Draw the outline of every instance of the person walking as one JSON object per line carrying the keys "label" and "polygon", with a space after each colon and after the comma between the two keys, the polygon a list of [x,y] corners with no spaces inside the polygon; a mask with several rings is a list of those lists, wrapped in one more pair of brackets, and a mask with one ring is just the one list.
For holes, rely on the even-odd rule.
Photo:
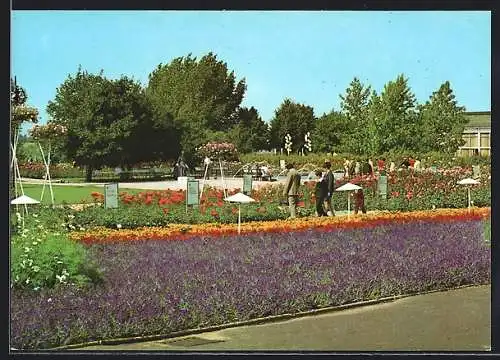
{"label": "person walking", "polygon": [[325,178],[322,172],[319,168],[315,173],[318,180],[315,185],[316,210],[318,217],[327,216],[327,212],[325,211],[324,204],[323,200],[327,197],[328,189],[327,183]]}
{"label": "person walking", "polygon": [[334,189],[334,185],[335,181],[333,173],[331,170],[331,163],[329,160],[325,160],[324,165],[324,169],[325,167],[326,171],[325,175],[324,175],[327,186],[327,193],[325,198],[323,198],[323,202],[325,203],[325,208],[327,212],[328,216],[335,216],[334,207],[333,209],[332,201],[332,197]]}
{"label": "person walking", "polygon": [[296,218],[296,208],[298,200],[298,195],[299,195],[298,191],[300,186],[300,176],[295,168],[293,163],[289,163],[285,166],[288,170],[287,178],[283,192],[283,196],[288,198],[288,200],[290,215],[289,219],[293,219]]}

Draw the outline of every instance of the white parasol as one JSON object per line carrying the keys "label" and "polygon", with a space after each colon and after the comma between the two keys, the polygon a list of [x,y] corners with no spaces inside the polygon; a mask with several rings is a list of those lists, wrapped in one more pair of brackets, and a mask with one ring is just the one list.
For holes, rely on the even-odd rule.
{"label": "white parasol", "polygon": [[[24,206],[31,204],[39,204],[40,202],[28,196],[24,195],[23,195],[11,200],[11,204],[16,205],[26,205]],[[24,229],[24,218],[23,216],[22,222],[22,226]],[[27,207],[26,209],[26,214],[28,214]]]}
{"label": "white parasol", "polygon": [[21,196],[12,200],[11,203],[12,204],[22,205],[29,204],[39,204],[40,202],[28,196],[24,195]]}
{"label": "white parasol", "polygon": [[224,200],[230,202],[237,203],[239,204],[238,213],[238,234],[240,234],[241,230],[241,204],[243,203],[247,203],[254,202],[256,201],[252,198],[240,192],[238,193],[228,197],[224,198]]}
{"label": "white parasol", "polygon": [[[359,186],[349,182],[345,184],[334,190],[337,191],[351,191],[359,189],[361,189],[363,188]],[[350,196],[349,192],[347,197],[348,201],[348,218],[350,215]]]}
{"label": "white parasol", "polygon": [[468,209],[472,208],[471,207],[471,199],[470,190],[470,185],[476,185],[480,184],[481,183],[477,180],[470,178],[465,178],[467,179],[463,179],[457,182],[457,184],[463,185],[469,185],[469,186],[467,186],[468,194]]}

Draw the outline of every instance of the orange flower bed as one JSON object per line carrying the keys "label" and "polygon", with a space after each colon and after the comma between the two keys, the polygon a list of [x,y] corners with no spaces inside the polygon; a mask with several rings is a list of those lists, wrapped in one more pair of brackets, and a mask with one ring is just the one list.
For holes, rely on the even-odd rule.
{"label": "orange flower bed", "polygon": [[[435,221],[439,222],[477,220],[489,217],[491,212],[490,208],[474,208],[470,210],[464,209],[441,209],[429,211],[401,212],[394,213],[386,212],[354,216],[318,217],[307,217],[290,220],[285,220],[241,223],[241,234],[265,232],[272,233],[303,231],[311,229],[321,229],[328,230],[372,227],[396,222],[401,223],[417,221]],[[122,242],[138,240],[183,240],[198,236],[205,236],[216,237],[237,234],[237,224],[215,224],[211,223],[194,225],[186,224],[173,224],[163,227],[146,227],[134,229],[123,229],[95,228],[87,231],[70,233],[70,236],[73,240],[88,244],[115,242]]]}

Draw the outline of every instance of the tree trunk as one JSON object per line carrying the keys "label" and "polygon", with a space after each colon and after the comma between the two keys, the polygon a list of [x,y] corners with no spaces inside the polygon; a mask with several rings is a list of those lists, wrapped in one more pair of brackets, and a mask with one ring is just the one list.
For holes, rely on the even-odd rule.
{"label": "tree trunk", "polygon": [[86,168],[86,182],[91,182],[92,180],[92,175],[93,169],[92,165],[87,165]]}

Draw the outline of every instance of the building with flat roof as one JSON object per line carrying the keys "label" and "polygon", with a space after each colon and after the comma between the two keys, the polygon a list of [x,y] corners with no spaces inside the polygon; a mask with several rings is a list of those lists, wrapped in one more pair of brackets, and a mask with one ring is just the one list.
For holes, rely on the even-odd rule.
{"label": "building with flat roof", "polygon": [[469,121],[465,126],[463,134],[463,138],[465,141],[464,145],[459,148],[458,153],[459,156],[472,156],[477,154],[486,156],[491,155],[491,111],[484,111],[482,112],[466,112],[465,114]]}

